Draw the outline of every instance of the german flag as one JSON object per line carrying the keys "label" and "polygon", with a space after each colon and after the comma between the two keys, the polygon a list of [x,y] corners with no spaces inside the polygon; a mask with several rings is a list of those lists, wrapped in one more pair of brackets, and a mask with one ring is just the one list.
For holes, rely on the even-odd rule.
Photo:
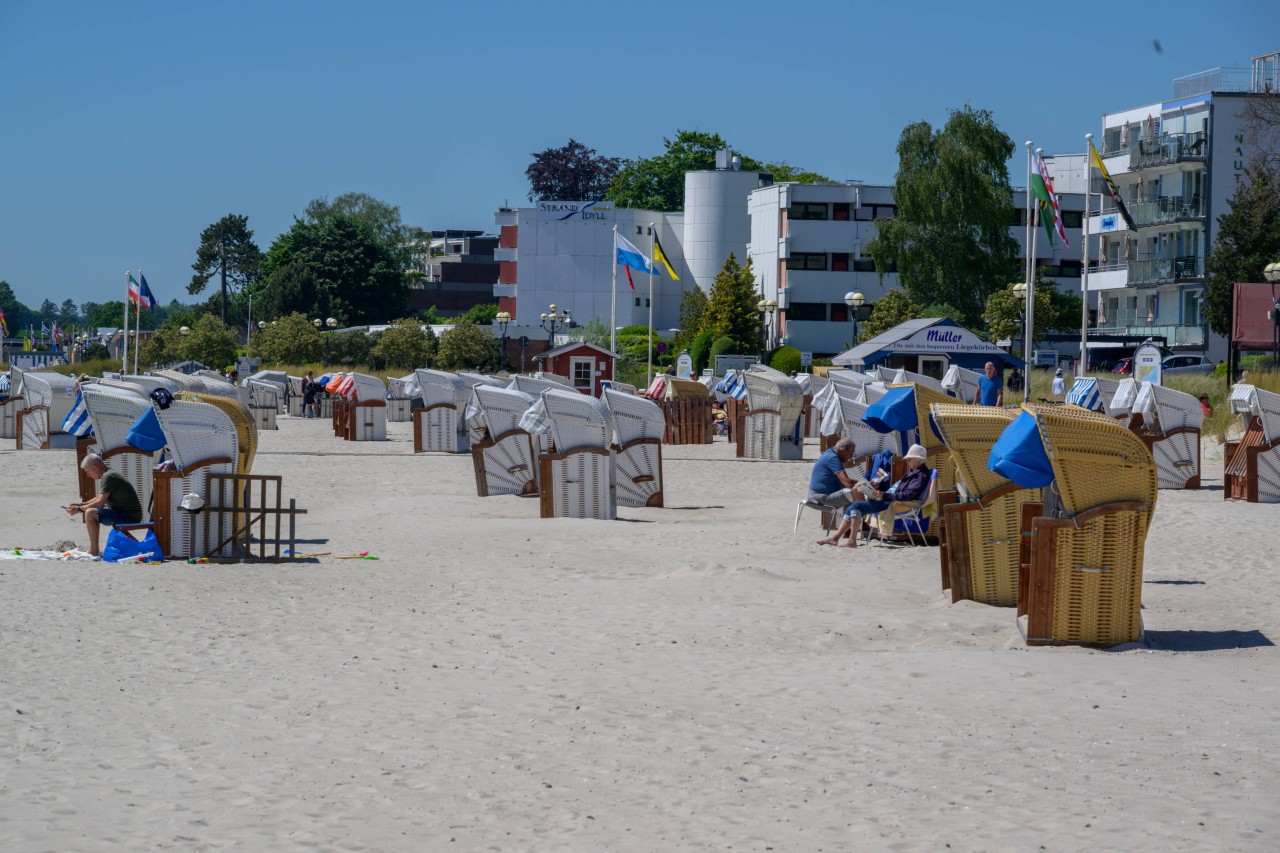
{"label": "german flag", "polygon": [[664,271],[674,280],[680,280],[668,260],[655,234],[653,252],[653,260],[654,266]]}

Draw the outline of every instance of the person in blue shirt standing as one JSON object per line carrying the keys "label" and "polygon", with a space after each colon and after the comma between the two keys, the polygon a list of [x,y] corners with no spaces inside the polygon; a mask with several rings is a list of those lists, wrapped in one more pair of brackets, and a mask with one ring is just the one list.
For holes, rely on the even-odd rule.
{"label": "person in blue shirt standing", "polygon": [[845,468],[852,464],[856,449],[855,443],[851,438],[843,437],[831,448],[820,455],[813,467],[809,487],[808,500],[838,509],[847,505],[853,500],[852,493],[854,483],[845,472]]}
{"label": "person in blue shirt standing", "polygon": [[979,378],[978,387],[972,401],[974,405],[1003,406],[1003,382],[1001,374],[993,362],[987,362],[985,366],[984,375]]}

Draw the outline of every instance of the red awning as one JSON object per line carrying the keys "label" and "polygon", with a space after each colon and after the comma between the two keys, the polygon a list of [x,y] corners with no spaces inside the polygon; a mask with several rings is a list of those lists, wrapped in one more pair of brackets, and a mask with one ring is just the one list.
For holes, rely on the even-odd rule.
{"label": "red awning", "polygon": [[1280,299],[1280,286],[1266,283],[1256,283],[1236,282],[1234,286],[1234,304],[1231,342],[1239,348],[1269,350],[1274,347],[1275,323],[1271,316],[1276,301]]}

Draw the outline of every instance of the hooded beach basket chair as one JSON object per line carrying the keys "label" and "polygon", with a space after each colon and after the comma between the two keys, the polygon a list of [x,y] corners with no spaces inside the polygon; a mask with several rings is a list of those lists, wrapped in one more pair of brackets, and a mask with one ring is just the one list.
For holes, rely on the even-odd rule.
{"label": "hooded beach basket chair", "polygon": [[76,383],[75,378],[52,372],[27,371],[22,374],[21,396],[25,399],[25,407],[17,410],[15,421],[17,449],[22,450],[63,449],[74,449],[75,439],[62,431],[62,424],[75,403]]}
{"label": "hooded beach basket chair", "polygon": [[1160,489],[1198,488],[1200,484],[1201,464],[1201,428],[1204,417],[1203,410],[1197,398],[1189,394],[1143,381],[1139,387],[1132,406],[1129,426],[1147,445],[1157,466]]}
{"label": "hooded beach basket chair", "polygon": [[1225,467],[1224,497],[1229,500],[1243,500],[1251,502],[1274,503],[1280,502],[1280,395],[1246,384],[1233,385],[1228,403],[1232,411],[1240,414],[1245,431],[1239,442],[1228,444]]}
{"label": "hooded beach basket chair", "polygon": [[387,422],[410,422],[412,415],[412,400],[419,395],[416,376],[411,374],[404,377],[388,379],[387,414]]}
{"label": "hooded beach basket chair", "polygon": [[186,374],[176,371],[163,369],[152,371],[152,375],[172,382],[171,392],[175,394],[179,391],[188,391],[196,393],[206,393],[206,387],[201,378],[193,375]]}
{"label": "hooded beach basket chair", "polygon": [[[158,451],[138,449],[128,440],[134,424],[152,409],[151,400],[134,392],[100,383],[86,383],[80,389],[93,426],[93,436],[82,449],[98,453],[109,468],[122,474],[133,486],[145,514],[150,511],[155,466],[159,455]],[[81,483],[81,498],[87,500],[93,497],[94,483],[89,479],[85,495],[85,483]],[[86,453],[80,452],[78,463]]]}
{"label": "hooded beach basket chair", "polygon": [[455,374],[437,370],[419,369],[415,373],[424,407],[413,411],[414,452],[436,452],[465,453],[469,449],[467,428],[464,417],[467,395],[465,383]]}
{"label": "hooded beach basket chair", "polygon": [[613,418],[616,497],[619,505],[631,507],[660,507],[664,505],[662,461],[662,441],[666,426],[665,416],[661,407],[649,399],[606,388],[601,397]]}
{"label": "hooded beach basket chair", "polygon": [[249,410],[258,430],[278,430],[277,419],[280,403],[280,387],[274,383],[265,382],[252,379],[247,379],[246,383],[250,396]]}
{"label": "hooded beach basket chair", "polygon": [[472,398],[467,411],[468,420],[473,423],[477,434],[470,447],[475,472],[478,496],[485,497],[500,495],[526,495],[538,493],[537,458],[533,436],[520,426],[521,418],[535,402],[534,396],[515,390],[483,384],[472,387]]}
{"label": "hooded beach basket chair", "polygon": [[233,474],[250,474],[256,454],[257,442],[257,429],[248,407],[236,399],[216,394],[183,391],[175,395],[175,399],[191,402],[199,402],[214,406],[225,413],[235,429],[237,436],[237,450]]}
{"label": "hooded beach basket chair", "polygon": [[163,388],[171,394],[175,393],[179,388],[175,383],[164,377],[145,374],[131,374],[123,377],[125,381],[141,386],[148,397],[152,391]]}
{"label": "hooded beach basket chair", "polygon": [[208,505],[211,499],[207,474],[236,474],[237,460],[244,457],[238,438],[244,426],[253,427],[246,411],[239,414],[243,424],[236,424],[231,413],[238,402],[212,395],[209,402],[186,398],[192,392],[184,392],[165,409],[153,408],[165,444],[176,466],[174,471],[155,472],[152,512],[156,536],[165,554],[176,559],[210,555],[196,553],[203,541],[222,542],[230,536],[235,516],[231,514],[191,513],[179,507],[186,494],[198,494]]}
{"label": "hooded beach basket chair", "polygon": [[992,605],[1013,607],[1017,604],[1020,561],[1021,506],[1025,502],[1042,500],[1042,489],[1027,489],[987,467],[993,446],[1018,413],[1015,409],[952,403],[932,405],[932,415],[955,464],[958,489],[963,500],[942,507],[944,543],[940,550],[943,589],[950,589],[952,601],[971,600]]}
{"label": "hooded beach basket chair", "polygon": [[353,372],[350,376],[351,381],[347,387],[348,404],[346,408],[347,426],[344,437],[348,440],[359,441],[387,441],[386,387],[380,378]]}
{"label": "hooded beach basket chair", "polygon": [[950,365],[941,382],[943,390],[954,397],[961,403],[971,403],[975,397],[979,388],[979,380],[983,374],[976,371],[964,368],[958,365]]}
{"label": "hooded beach basket chair", "polygon": [[793,379],[777,371],[753,368],[741,374],[747,390],[748,409],[735,436],[738,457],[766,460],[798,460],[803,458],[803,441],[801,421],[805,397],[799,384]]}
{"label": "hooded beach basket chair", "polygon": [[566,389],[545,391],[521,419],[520,426],[533,434],[550,433],[553,450],[539,454],[539,488],[541,517],[562,517],[610,520],[616,518],[615,468],[612,447],[613,421],[608,407],[599,399]]}
{"label": "hooded beach basket chair", "polygon": [[1110,416],[1067,406],[1023,406],[1022,413],[1006,428],[993,447],[989,464],[995,471],[1028,488],[1045,488],[1044,503],[1024,503],[1023,536],[1030,532],[1024,559],[1026,570],[1019,583],[1018,623],[1028,645],[1075,644],[1106,646],[1142,640],[1141,602],[1145,541],[1157,499],[1158,473],[1150,452],[1138,436]]}

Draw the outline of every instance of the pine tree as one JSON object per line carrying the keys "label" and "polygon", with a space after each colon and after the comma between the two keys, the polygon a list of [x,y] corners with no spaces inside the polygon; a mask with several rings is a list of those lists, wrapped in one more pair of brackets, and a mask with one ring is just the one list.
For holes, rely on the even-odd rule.
{"label": "pine tree", "polygon": [[710,330],[715,338],[730,337],[739,352],[754,352],[759,348],[763,332],[763,320],[756,306],[760,299],[749,259],[746,266],[740,266],[731,252],[720,272],[714,280],[703,316],[702,330]]}
{"label": "pine tree", "polygon": [[1206,259],[1206,317],[1209,327],[1216,333],[1227,335],[1231,333],[1233,288],[1235,282],[1262,282],[1264,267],[1280,257],[1280,194],[1276,191],[1280,183],[1280,174],[1256,163],[1247,167],[1230,202],[1231,210],[1220,217],[1214,247]]}

